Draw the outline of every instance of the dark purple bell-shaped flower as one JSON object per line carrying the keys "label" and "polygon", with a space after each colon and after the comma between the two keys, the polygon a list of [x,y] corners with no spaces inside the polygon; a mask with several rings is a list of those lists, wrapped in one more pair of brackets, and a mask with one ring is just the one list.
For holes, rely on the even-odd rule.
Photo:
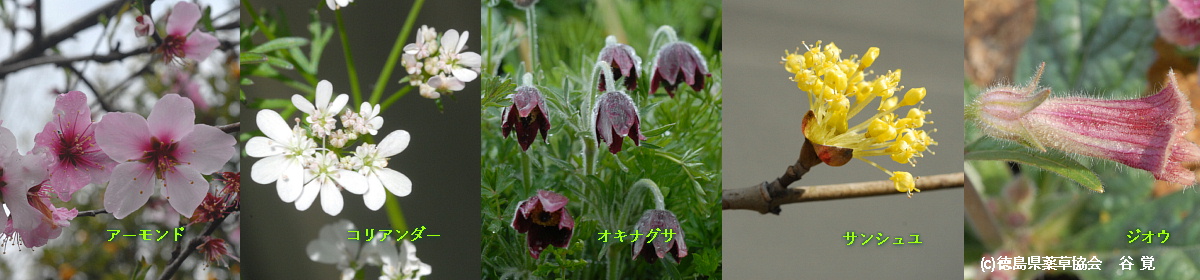
{"label": "dark purple bell-shaped flower", "polygon": [[706,61],[696,47],[686,42],[676,41],[665,45],[658,50],[652,69],[651,85],[650,94],[655,93],[661,83],[671,97],[674,98],[674,91],[682,81],[697,91],[703,90],[705,83],[705,77],[710,76],[707,69]]}
{"label": "dark purple bell-shaped flower", "polygon": [[640,141],[647,139],[640,133],[640,120],[638,109],[631,98],[623,92],[617,91],[610,91],[600,96],[595,107],[595,131],[598,144],[603,143],[608,143],[609,151],[614,154],[620,152],[622,148],[623,137],[629,137],[636,145],[640,145]]}
{"label": "dark purple bell-shaped flower", "polygon": [[676,263],[688,254],[684,233],[675,215],[667,210],[651,209],[646,211],[635,226],[636,231],[646,235],[633,243],[633,260],[640,256],[651,263],[667,255],[674,255]]}
{"label": "dark purple bell-shaped flower", "polygon": [[554,192],[545,190],[538,190],[537,195],[519,203],[511,226],[520,233],[527,234],[527,244],[531,256],[536,259],[545,248],[551,245],[562,248],[568,248],[575,223],[565,206],[570,202],[568,198]]}
{"label": "dark purple bell-shaped flower", "polygon": [[540,131],[543,142],[547,142],[546,137],[547,132],[551,127],[551,123],[547,116],[545,101],[536,87],[527,85],[517,87],[516,93],[511,96],[513,105],[505,109],[502,114],[504,118],[502,125],[502,131],[506,139],[511,132],[515,131],[516,137],[523,151],[527,151],[529,147],[534,141]]}
{"label": "dark purple bell-shaped flower", "polygon": [[[606,45],[599,54],[598,61],[611,65],[614,82],[625,77],[624,86],[630,91],[637,89],[637,84],[638,76],[641,71],[641,60],[631,46],[616,42],[616,37],[610,35],[606,39]],[[605,92],[606,79],[600,78],[598,89]]]}

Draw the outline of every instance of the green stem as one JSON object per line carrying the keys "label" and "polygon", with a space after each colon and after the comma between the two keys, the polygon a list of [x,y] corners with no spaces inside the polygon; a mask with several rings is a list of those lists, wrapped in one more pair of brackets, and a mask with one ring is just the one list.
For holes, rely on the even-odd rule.
{"label": "green stem", "polygon": [[414,88],[410,85],[406,85],[400,89],[395,92],[384,101],[381,104],[381,111],[386,110],[394,103],[404,96]]}
{"label": "green stem", "polygon": [[[343,17],[340,9],[335,10],[336,24],[343,49],[348,74],[351,86],[351,90],[353,99],[353,104],[360,104],[363,100],[357,73],[347,34],[344,25]],[[351,106],[352,109],[355,106]]]}
{"label": "green stem", "polygon": [[531,180],[532,176],[532,160],[530,156],[528,151],[522,151],[522,175],[524,183],[527,189],[533,189],[533,185]]}
{"label": "green stem", "polygon": [[399,34],[387,59],[370,97],[369,101],[372,103],[378,103],[394,68],[397,61],[398,61],[406,39],[408,36],[423,4],[425,0],[416,0],[413,4],[406,20]]}
{"label": "green stem", "polygon": [[540,66],[538,49],[536,15],[535,7],[531,7],[525,8],[527,24],[529,27],[530,35],[531,53],[532,65],[529,66],[530,71],[540,76],[540,72],[536,70]]}
{"label": "green stem", "polygon": [[649,179],[643,178],[634,183],[632,187],[631,186],[631,191],[640,187],[648,190],[652,193],[655,204],[655,209],[661,210],[665,210],[665,206],[664,197],[659,188],[654,181]]}
{"label": "green stem", "polygon": [[587,137],[581,137],[581,141],[584,146],[583,156],[584,154],[584,169],[586,173],[585,175],[594,175],[595,170],[595,166],[598,160],[596,156],[597,150],[595,149],[596,145],[588,141]]}
{"label": "green stem", "polygon": [[407,230],[406,221],[399,203],[397,198],[389,193],[385,201],[385,207],[387,211],[389,220],[391,225],[394,229],[403,230]]}

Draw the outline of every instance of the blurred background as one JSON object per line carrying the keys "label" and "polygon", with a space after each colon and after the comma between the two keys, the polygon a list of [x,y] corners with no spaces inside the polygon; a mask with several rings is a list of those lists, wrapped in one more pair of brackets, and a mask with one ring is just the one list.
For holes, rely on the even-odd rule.
{"label": "blurred background", "polygon": [[[962,172],[963,122],[959,92],[962,88],[961,60],[957,55],[963,52],[961,6],[954,1],[807,1],[757,0],[725,2],[726,32],[725,87],[731,93],[725,101],[724,122],[724,189],[743,188],[775,179],[798,158],[803,138],[800,128],[801,119],[808,109],[806,94],[787,78],[792,77],[779,62],[785,51],[805,50],[801,43],[834,42],[843,50],[843,57],[864,53],[869,47],[879,47],[882,53],[871,67],[877,75],[896,69],[904,70],[900,84],[908,88],[927,87],[928,93],[921,108],[933,111],[925,128],[937,128],[931,135],[939,144],[913,167],[882,157],[872,159],[892,171],[910,171],[915,176]],[[956,279],[962,274],[962,188],[917,193],[910,199],[901,194],[885,196],[801,203],[784,205],[780,216],[742,210],[724,211],[724,276],[736,279]],[[890,176],[856,159],[841,167],[818,165],[793,186],[885,180]],[[881,233],[893,237],[920,234],[922,244],[889,245],[859,244],[848,245],[844,235],[851,230],[859,234]],[[850,120],[856,124],[863,116]]]}
{"label": "blurred background", "polygon": [[[398,198],[409,229],[425,225],[425,234],[441,234],[441,237],[426,237],[414,242],[418,259],[432,266],[432,274],[426,279],[462,279],[478,277],[480,229],[478,185],[480,180],[477,149],[479,145],[478,106],[479,80],[454,95],[457,99],[445,98],[443,111],[439,112],[433,100],[422,98],[414,89],[381,114],[385,121],[377,140],[392,130],[407,130],[413,137],[407,149],[390,160],[388,167],[407,175],[413,182],[412,194]],[[309,241],[317,238],[320,227],[341,219],[348,219],[359,229],[390,229],[386,212],[366,209],[361,196],[343,192],[344,209],[337,217],[331,217],[322,211],[318,202],[305,212],[296,211],[294,204],[282,202],[274,187],[254,184],[247,175],[243,192],[243,236],[248,246],[242,251],[246,269],[241,272],[250,279],[329,279],[339,277],[340,273],[336,266],[312,262],[306,255],[305,249]],[[341,9],[364,93],[370,93],[410,9],[413,1],[358,1]],[[471,32],[466,51],[479,52],[479,1],[426,1],[405,43],[413,43],[417,28],[423,25],[435,27],[440,34],[449,29]],[[291,23],[287,26],[295,36],[311,37],[307,30],[311,11],[316,11],[324,25],[334,26],[334,13],[326,7],[324,1],[252,0],[251,4],[260,13],[281,11]],[[324,50],[317,78],[331,81],[335,94],[351,92],[341,42],[335,28],[332,39]],[[286,98],[302,92],[270,79],[254,79],[255,85],[241,86],[250,103],[257,98]],[[399,80],[407,75],[402,64],[396,63],[384,97],[400,88]],[[255,111],[243,113],[244,131],[257,130],[254,121]],[[378,267],[368,266],[364,271],[368,279],[378,275]],[[243,8],[243,28],[253,24]],[[247,157],[246,173],[257,159]],[[267,41],[260,35],[252,39],[259,43]],[[292,125],[294,116],[284,118]]]}

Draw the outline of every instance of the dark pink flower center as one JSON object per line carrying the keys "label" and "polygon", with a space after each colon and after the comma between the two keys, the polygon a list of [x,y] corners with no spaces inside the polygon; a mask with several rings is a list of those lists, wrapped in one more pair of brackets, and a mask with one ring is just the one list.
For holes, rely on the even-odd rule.
{"label": "dark pink flower center", "polygon": [[160,49],[164,56],[164,61],[172,61],[175,57],[184,57],[184,45],[186,41],[186,37],[182,35],[169,35],[164,38]]}
{"label": "dark pink flower center", "polygon": [[71,133],[65,134],[60,130],[58,132],[59,144],[56,150],[59,162],[65,164],[72,166],[91,165],[93,164],[85,158],[85,154],[90,153],[95,146],[95,142],[94,138],[85,134],[77,134]]}
{"label": "dark pink flower center", "polygon": [[175,142],[166,143],[160,140],[156,137],[151,137],[151,142],[150,149],[146,151],[144,156],[140,161],[149,164],[155,168],[156,175],[160,178],[164,178],[164,171],[172,170],[174,166],[180,164],[175,154],[179,143]]}

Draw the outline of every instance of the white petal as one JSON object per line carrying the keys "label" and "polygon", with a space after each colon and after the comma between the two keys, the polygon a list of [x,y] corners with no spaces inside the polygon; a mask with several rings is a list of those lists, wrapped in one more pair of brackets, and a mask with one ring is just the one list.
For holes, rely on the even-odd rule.
{"label": "white petal", "polygon": [[466,48],[466,44],[469,38],[469,31],[463,31],[457,43],[457,47],[454,52],[454,53],[458,53],[465,49]]}
{"label": "white petal", "polygon": [[461,65],[474,70],[478,70],[481,66],[482,61],[482,57],[478,53],[472,52],[468,52],[459,54],[459,59],[457,64]]}
{"label": "white petal", "polygon": [[391,157],[405,150],[410,141],[410,136],[408,132],[404,130],[397,130],[388,134],[378,145],[378,154],[382,157]]}
{"label": "white petal", "polygon": [[452,72],[455,78],[456,78],[463,82],[468,82],[472,81],[477,78],[478,74],[473,70],[465,68],[454,68]]}
{"label": "white petal", "polygon": [[316,95],[315,98],[315,102],[316,108],[321,109],[327,108],[330,99],[333,93],[332,84],[326,80],[321,80],[318,84],[315,90]]}
{"label": "white petal", "polygon": [[298,109],[303,112],[311,115],[314,111],[314,105],[302,96],[298,94],[291,96],[293,105]]}
{"label": "white petal", "polygon": [[265,157],[277,155],[280,155],[286,152],[280,144],[266,137],[256,136],[248,140],[245,146],[245,150],[248,156],[253,157]]}
{"label": "white petal", "polygon": [[449,53],[457,53],[458,50],[452,49],[458,45],[459,35],[457,31],[453,29],[450,29],[445,32],[442,37],[441,42],[441,48],[442,52]]}
{"label": "white petal", "polygon": [[339,214],[343,207],[343,200],[339,189],[335,186],[333,182],[327,182],[321,186],[320,191],[322,209],[328,214],[332,216]]}
{"label": "white petal", "polygon": [[365,194],[363,194],[364,202],[367,208],[373,211],[380,209],[386,201],[386,195],[388,195],[383,186],[379,178],[375,176],[367,176],[368,188]]}
{"label": "white petal", "polygon": [[288,163],[281,176],[276,183],[277,191],[282,201],[289,203],[296,201],[301,195],[303,191],[304,177],[304,170],[302,164],[296,159],[291,159]]}
{"label": "white petal", "polygon": [[251,177],[253,181],[259,184],[268,184],[276,181],[283,173],[288,166],[289,160],[284,155],[277,155],[275,156],[265,157],[254,164],[251,171]]}
{"label": "white petal", "polygon": [[260,110],[257,114],[256,119],[258,127],[266,136],[280,142],[289,142],[292,136],[292,130],[278,113],[272,110]]}
{"label": "white petal", "polygon": [[346,170],[339,170],[333,177],[336,182],[346,190],[354,194],[364,194],[367,190],[367,181],[365,177],[357,172]]}
{"label": "white petal", "polygon": [[296,209],[300,211],[307,210],[312,204],[315,200],[317,196],[320,191],[321,185],[320,180],[313,180],[304,185],[303,191],[299,197],[296,201]]}
{"label": "white petal", "polygon": [[377,170],[376,169],[376,174],[380,179],[384,187],[397,196],[402,197],[409,195],[412,189],[412,182],[408,177],[397,171],[387,168],[382,168]]}
{"label": "white petal", "polygon": [[335,114],[341,111],[345,106],[349,100],[348,95],[344,94],[339,94],[333,102],[328,108],[327,112],[333,113]]}

